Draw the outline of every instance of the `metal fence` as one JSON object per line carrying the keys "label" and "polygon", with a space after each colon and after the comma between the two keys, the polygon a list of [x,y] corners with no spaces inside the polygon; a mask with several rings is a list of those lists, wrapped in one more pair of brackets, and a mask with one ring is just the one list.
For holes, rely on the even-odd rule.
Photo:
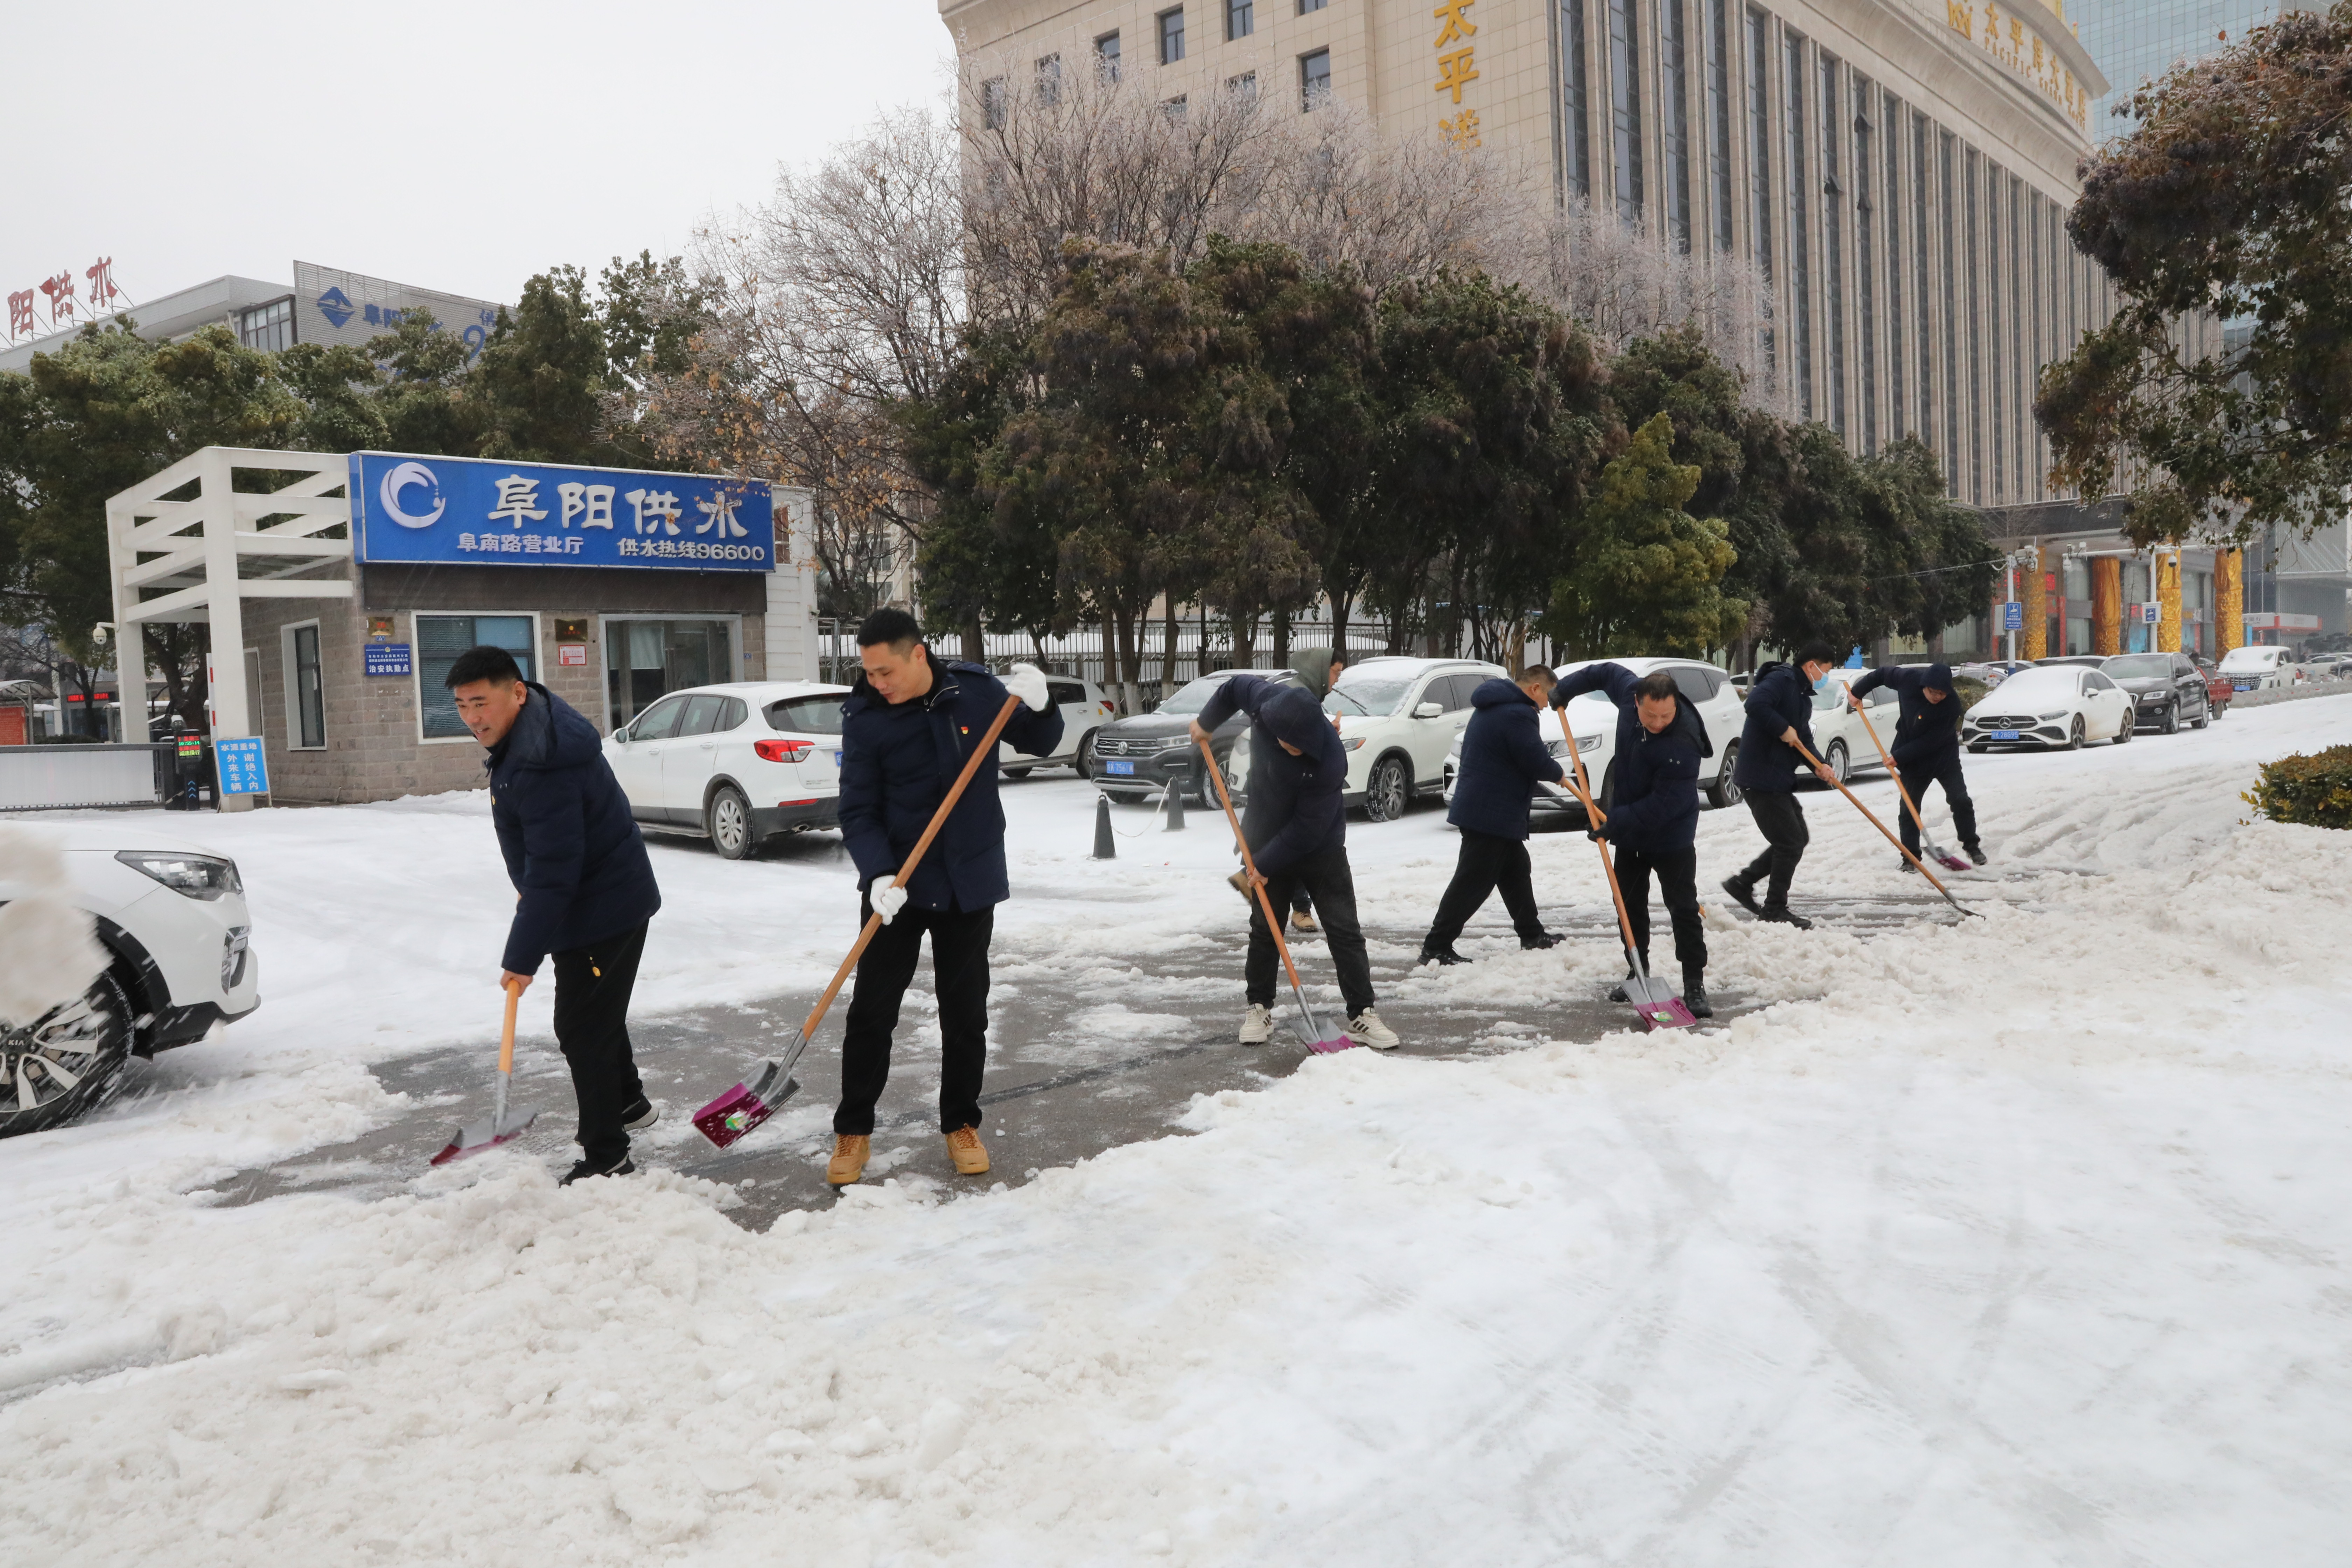
{"label": "metal fence", "polygon": [[172,782],[172,760],[176,747],[170,743],[68,743],[0,747],[0,809],[15,810],[153,805],[164,800]]}

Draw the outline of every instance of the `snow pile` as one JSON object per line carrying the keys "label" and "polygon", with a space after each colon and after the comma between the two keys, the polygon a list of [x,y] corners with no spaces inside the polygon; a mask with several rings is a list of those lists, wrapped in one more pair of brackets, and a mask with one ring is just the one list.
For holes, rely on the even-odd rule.
{"label": "snow pile", "polygon": [[36,829],[0,823],[0,889],[7,897],[0,913],[0,1026],[27,1025],[78,995],[105,966],[105,954],[93,937],[91,919],[73,904],[63,856],[53,837]]}
{"label": "snow pile", "polygon": [[[960,1202],[910,1175],[751,1237],[729,1223],[730,1189],[665,1174],[562,1191],[520,1160],[451,1168],[380,1203],[310,1195],[215,1210],[179,1194],[213,1142],[241,1152],[342,1125],[382,1112],[352,1065],[284,1038],[214,1054],[241,1066],[122,1117],[0,1147],[13,1223],[0,1241],[0,1559],[254,1565],[359,1560],[879,1563],[1139,1562],[2326,1563],[2341,1559],[2352,1408],[2342,1332],[2352,1218],[2334,1175],[2350,1118],[2339,937],[2352,836],[2238,819],[2249,758],[2352,734],[2352,701],[2235,715],[2206,748],[2149,744],[1972,769],[2000,878],[1962,879],[1983,920],[1882,930],[1711,929],[1718,976],[1779,1005],[1705,1033],[1545,1040],[1543,1000],[1612,971],[1601,942],[1412,977],[1527,1044],[1477,1062],[1318,1058],[1262,1093],[1197,1099],[1175,1137]],[[1006,948],[1040,989],[1234,919],[1216,835],[1087,868],[1082,824],[1031,816],[1025,790]],[[714,873],[660,860],[681,930],[724,943],[663,984],[709,990],[774,961],[823,974],[834,958],[785,933],[841,873],[790,861]],[[1430,814],[1350,836],[1372,919],[1425,918],[1453,858]],[[434,924],[404,913],[382,932],[425,1018],[479,965],[496,907],[467,891]],[[422,910],[416,846],[385,828],[452,812],[425,805],[236,825],[254,845],[348,832],[391,908]],[[1800,899],[1914,891],[1868,825],[1819,797]],[[289,942],[332,941],[332,879],[239,848],[257,898],[315,900],[322,925]],[[1591,847],[1579,837],[1538,843],[1538,890],[1549,905],[1594,900]],[[363,954],[341,972],[348,1038],[408,1013]],[[1740,816],[1707,814],[1701,858],[1718,877],[1754,847]],[[288,1010],[329,1016],[304,974]]]}

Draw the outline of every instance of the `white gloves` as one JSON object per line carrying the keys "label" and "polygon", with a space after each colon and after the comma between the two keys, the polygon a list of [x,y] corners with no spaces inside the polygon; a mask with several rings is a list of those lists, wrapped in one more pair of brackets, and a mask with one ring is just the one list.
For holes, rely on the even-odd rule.
{"label": "white gloves", "polygon": [[891,923],[896,915],[906,904],[908,898],[906,888],[877,879],[870,889],[869,900],[872,908],[886,926]]}
{"label": "white gloves", "polygon": [[1045,673],[1033,664],[1015,663],[1004,682],[1008,693],[1020,699],[1031,710],[1043,712],[1049,704],[1049,689]]}

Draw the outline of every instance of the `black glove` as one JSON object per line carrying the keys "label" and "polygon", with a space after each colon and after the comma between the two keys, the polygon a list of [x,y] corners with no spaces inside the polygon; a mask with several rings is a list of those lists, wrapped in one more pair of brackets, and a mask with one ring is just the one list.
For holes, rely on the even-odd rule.
{"label": "black glove", "polygon": [[1564,692],[1564,682],[1555,684],[1549,696],[1549,704],[1554,710],[1563,710],[1568,701],[1571,700],[1571,696]]}
{"label": "black glove", "polygon": [[1610,826],[1604,823],[1596,826],[1591,827],[1586,831],[1588,838],[1597,843],[1604,843],[1609,841],[1611,833]]}

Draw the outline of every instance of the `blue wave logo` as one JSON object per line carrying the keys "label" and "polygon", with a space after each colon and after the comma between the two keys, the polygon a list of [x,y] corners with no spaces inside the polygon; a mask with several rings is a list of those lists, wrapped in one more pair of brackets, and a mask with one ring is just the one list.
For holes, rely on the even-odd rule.
{"label": "blue wave logo", "polygon": [[357,311],[357,308],[339,286],[330,288],[318,298],[317,307],[333,328],[341,329]]}

